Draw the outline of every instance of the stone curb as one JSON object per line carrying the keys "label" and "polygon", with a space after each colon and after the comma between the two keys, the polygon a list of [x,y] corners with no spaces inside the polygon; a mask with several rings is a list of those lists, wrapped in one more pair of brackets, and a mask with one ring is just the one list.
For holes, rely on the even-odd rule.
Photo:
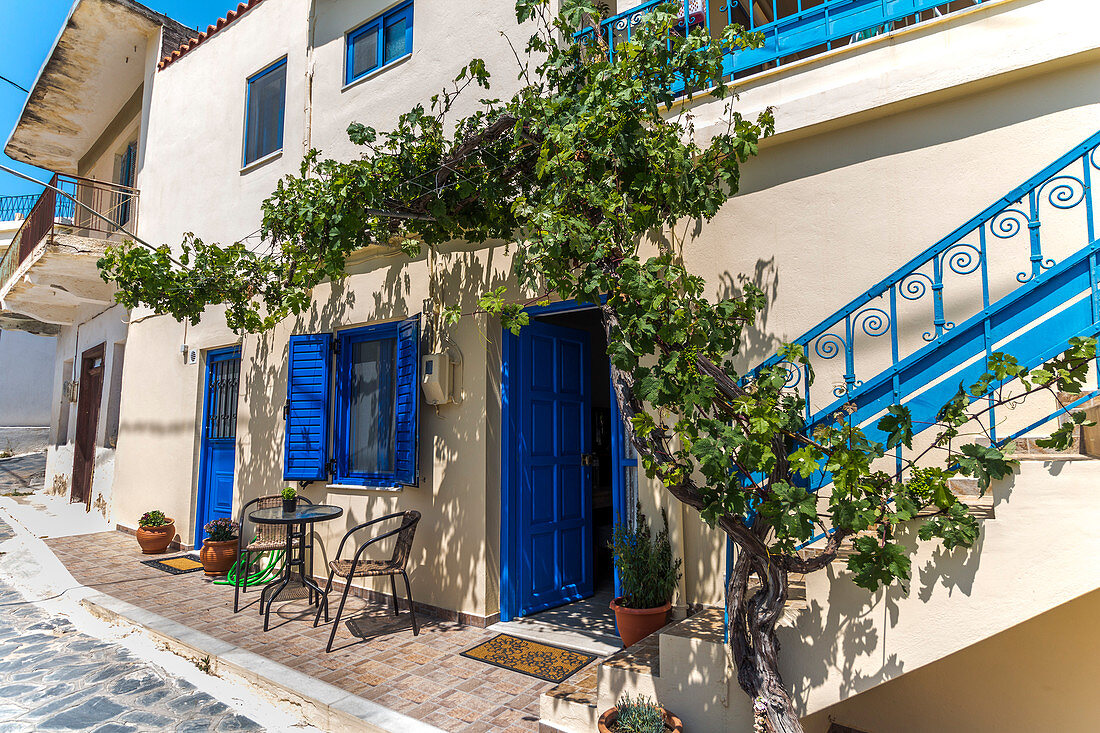
{"label": "stone curb", "polygon": [[125,622],[141,627],[177,654],[196,659],[209,658],[211,673],[234,676],[296,705],[307,722],[325,731],[368,731],[372,733],[442,733],[441,729],[392,710],[242,648],[98,591],[90,590],[80,602],[90,613],[107,622]]}

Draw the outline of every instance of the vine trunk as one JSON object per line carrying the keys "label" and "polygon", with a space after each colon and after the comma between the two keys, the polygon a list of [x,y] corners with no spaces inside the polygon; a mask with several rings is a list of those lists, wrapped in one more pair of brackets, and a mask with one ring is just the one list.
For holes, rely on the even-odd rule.
{"label": "vine trunk", "polygon": [[[729,619],[729,643],[737,671],[739,684],[752,702],[756,729],[768,733],[804,733],[779,671],[778,660],[780,648],[775,628],[783,613],[788,594],[787,571],[769,559],[765,543],[738,517],[726,515],[718,523],[739,550],[727,590],[727,608]],[[631,440],[638,452],[653,461],[658,474],[671,494],[683,503],[699,511],[704,507],[703,495],[690,479],[669,482],[661,473],[660,465],[672,467],[674,462],[664,435],[657,434],[641,438],[631,429],[631,419],[643,409],[634,396],[633,376],[611,363],[611,379],[618,404]],[[610,297],[601,308],[601,319],[609,343],[620,333],[619,320]],[[754,574],[759,578],[759,588],[749,596],[749,582]]]}

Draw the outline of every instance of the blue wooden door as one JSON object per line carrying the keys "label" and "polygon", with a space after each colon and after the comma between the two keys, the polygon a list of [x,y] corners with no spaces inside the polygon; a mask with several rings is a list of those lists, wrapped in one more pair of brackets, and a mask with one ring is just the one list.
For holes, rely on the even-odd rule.
{"label": "blue wooden door", "polygon": [[195,546],[201,545],[205,535],[202,527],[212,519],[233,517],[233,484],[235,460],[235,440],[241,357],[239,347],[210,352],[207,359],[200,457],[200,474],[196,512]]}
{"label": "blue wooden door", "polygon": [[593,595],[592,474],[586,458],[591,450],[591,390],[589,364],[589,337],[587,332],[534,322],[521,331],[520,405],[522,414],[519,465],[519,525],[520,573],[519,614],[521,616]]}

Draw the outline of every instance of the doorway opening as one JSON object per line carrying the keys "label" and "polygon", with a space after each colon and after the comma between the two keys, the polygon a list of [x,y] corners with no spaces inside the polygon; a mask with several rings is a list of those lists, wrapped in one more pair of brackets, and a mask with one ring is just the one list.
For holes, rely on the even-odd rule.
{"label": "doorway opening", "polygon": [[618,408],[612,396],[605,336],[598,309],[568,303],[530,310],[531,320],[518,337],[505,333],[504,372],[504,495],[502,499],[502,631],[605,654],[618,648],[614,617],[608,605],[617,593],[613,559],[609,546],[615,522],[631,519],[636,501],[636,459],[626,449]]}
{"label": "doorway opening", "polygon": [[104,377],[105,343],[84,351],[81,356],[76,429],[74,449],[74,460],[70,498],[70,503],[82,503],[90,509],[92,498],[92,485],[95,463],[96,437]]}
{"label": "doorway opening", "polygon": [[235,462],[235,444],[241,360],[240,346],[213,351],[207,354],[200,450],[200,469],[196,504],[195,547],[200,547],[205,536],[204,525],[215,518],[233,518],[233,506]]}

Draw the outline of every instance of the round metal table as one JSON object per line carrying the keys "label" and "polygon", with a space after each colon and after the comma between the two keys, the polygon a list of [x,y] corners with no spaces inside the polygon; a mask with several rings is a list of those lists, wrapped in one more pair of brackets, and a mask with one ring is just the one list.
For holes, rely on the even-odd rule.
{"label": "round metal table", "polygon": [[[286,512],[280,507],[255,510],[249,513],[249,519],[256,524],[286,525],[286,556],[282,576],[267,584],[261,591],[260,604],[264,614],[264,631],[268,630],[271,606],[280,593],[291,581],[294,569],[297,568],[303,585],[309,592],[311,603],[319,603],[324,592],[312,580],[306,568],[306,546],[307,532],[309,525],[338,518],[343,514],[343,508],[331,505],[300,504],[295,512]],[[270,592],[270,596],[265,607],[264,599]],[[295,553],[295,539],[299,540]]]}

